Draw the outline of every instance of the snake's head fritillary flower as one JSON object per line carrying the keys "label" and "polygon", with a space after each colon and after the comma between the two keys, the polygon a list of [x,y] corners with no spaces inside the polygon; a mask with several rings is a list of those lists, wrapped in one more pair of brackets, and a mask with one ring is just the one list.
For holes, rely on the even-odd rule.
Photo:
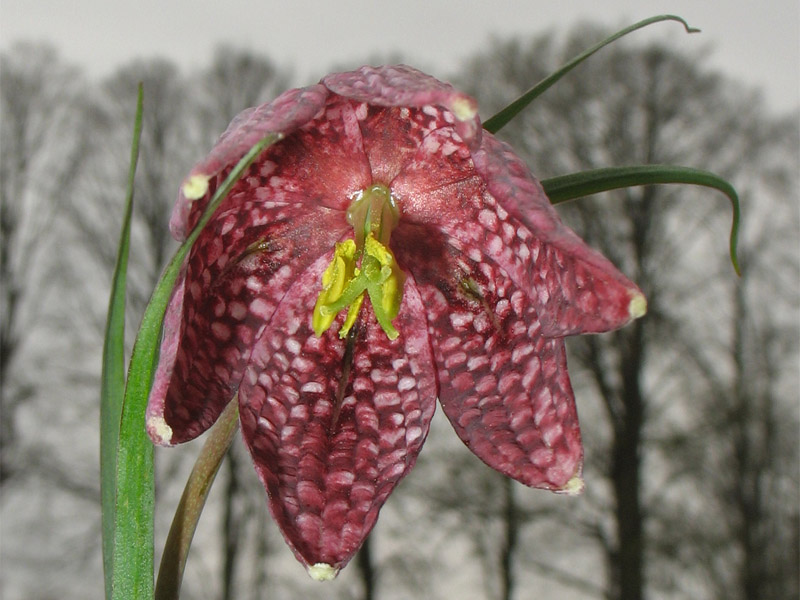
{"label": "snake's head fritillary flower", "polygon": [[426,437],[437,397],[459,437],[489,466],[529,486],[570,493],[581,489],[582,449],[575,404],[567,370],[563,336],[612,330],[645,313],[645,300],[639,289],[562,224],[537,181],[509,147],[481,129],[475,100],[446,84],[404,65],[328,75],[317,85],[292,91],[237,116],[206,159],[196,165],[183,184],[171,221],[172,233],[181,240],[195,226],[218,185],[255,142],[273,132],[281,137],[255,161],[216,211],[186,260],[167,311],[159,361],[147,411],[147,428],[154,442],[168,446],[193,439],[210,427],[237,392],[243,436],[268,495],[271,511],[294,553],[315,579],[330,579],[350,560],[374,525],[384,500],[413,466]]}

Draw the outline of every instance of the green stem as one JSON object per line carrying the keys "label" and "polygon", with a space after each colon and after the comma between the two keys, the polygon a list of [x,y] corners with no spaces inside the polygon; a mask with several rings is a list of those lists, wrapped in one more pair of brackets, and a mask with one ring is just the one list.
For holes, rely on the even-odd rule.
{"label": "green stem", "polygon": [[211,430],[189,477],[174,517],[165,545],[159,570],[155,593],[155,600],[178,600],[182,579],[189,550],[199,519],[217,472],[238,428],[238,398],[234,397]]}

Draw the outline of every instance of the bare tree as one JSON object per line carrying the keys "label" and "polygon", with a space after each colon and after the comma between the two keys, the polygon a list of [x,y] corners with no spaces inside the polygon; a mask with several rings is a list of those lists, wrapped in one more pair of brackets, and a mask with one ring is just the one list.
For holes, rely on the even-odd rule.
{"label": "bare tree", "polygon": [[[69,439],[75,425],[85,423],[86,405],[77,394],[70,361],[82,361],[65,324],[62,301],[66,291],[80,286],[80,282],[63,273],[61,257],[71,251],[65,226],[66,207],[74,194],[92,142],[91,133],[80,125],[86,87],[80,71],[62,62],[54,48],[32,44],[19,44],[3,55],[0,70],[0,94],[2,98],[2,154],[0,158],[0,240],[2,291],[0,350],[2,377],[2,462],[3,562],[10,574],[3,577],[3,591],[25,584],[30,595],[46,595],[55,584],[36,577],[23,584],[24,578],[47,568],[55,581],[66,571],[91,569],[94,548],[98,549],[99,532],[93,518],[74,518],[78,515],[93,515],[99,504],[93,447]],[[54,522],[68,523],[61,535],[53,535]],[[15,549],[9,555],[7,538]]]}
{"label": "bare tree", "polygon": [[74,187],[76,171],[83,160],[87,139],[75,126],[76,106],[80,84],[76,70],[62,63],[53,49],[46,46],[19,44],[3,55],[0,70],[0,94],[2,98],[2,129],[3,151],[0,155],[0,280],[2,284],[0,315],[0,406],[3,416],[0,427],[0,484],[4,482],[17,471],[13,454],[18,448],[16,417],[19,407],[36,394],[38,380],[30,370],[20,367],[20,356],[30,349],[29,341],[42,324],[42,310],[47,297],[47,259],[54,254],[54,226],[65,198]]}
{"label": "bare tree", "polygon": [[[759,194],[767,202],[758,213],[751,204],[746,207],[741,256],[742,278],[728,289],[730,312],[726,315],[729,343],[721,354],[704,352],[697,348],[686,348],[702,371],[709,401],[693,408],[698,434],[671,445],[692,461],[707,465],[703,486],[714,501],[717,518],[701,527],[710,542],[697,546],[702,563],[708,566],[717,597],[750,599],[795,597],[800,589],[800,562],[798,558],[800,495],[797,470],[799,409],[796,396],[800,385],[797,363],[800,337],[797,309],[800,304],[800,259],[797,249],[800,230],[796,209],[783,199],[792,197],[797,189],[797,171],[765,170],[747,183],[753,190],[768,185],[778,192],[778,202]],[[800,152],[791,118],[768,129],[773,151],[797,159]],[[682,473],[674,473],[674,479],[681,479]]]}

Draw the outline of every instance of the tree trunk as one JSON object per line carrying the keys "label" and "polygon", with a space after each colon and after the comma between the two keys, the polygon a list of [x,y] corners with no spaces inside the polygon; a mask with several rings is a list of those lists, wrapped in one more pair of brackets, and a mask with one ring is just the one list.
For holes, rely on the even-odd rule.
{"label": "tree trunk", "polygon": [[238,558],[239,538],[241,527],[241,519],[236,510],[236,500],[240,490],[235,453],[233,447],[226,455],[225,462],[228,468],[228,477],[224,501],[223,536],[224,549],[223,564],[223,587],[221,599],[226,600],[231,600],[236,597],[235,592],[234,580],[236,571],[236,563]]}
{"label": "tree trunk", "polygon": [[356,557],[356,563],[363,585],[364,591],[363,600],[374,600],[375,596],[375,582],[376,576],[371,547],[371,533],[365,540]]}
{"label": "tree trunk", "polygon": [[630,336],[626,336],[628,344],[622,369],[623,381],[623,399],[624,409],[615,425],[612,453],[611,476],[615,502],[615,518],[617,530],[616,560],[611,561],[612,574],[611,583],[612,597],[618,600],[642,600],[644,596],[644,546],[643,515],[640,492],[641,482],[641,434],[644,421],[644,403],[640,383],[643,341],[643,327],[640,320],[631,325],[633,331]]}
{"label": "tree trunk", "polygon": [[518,545],[518,531],[519,521],[517,508],[514,497],[514,483],[512,479],[504,476],[504,512],[503,516],[505,527],[505,544],[501,551],[500,567],[501,571],[501,600],[511,600],[515,583],[513,569],[514,556]]}

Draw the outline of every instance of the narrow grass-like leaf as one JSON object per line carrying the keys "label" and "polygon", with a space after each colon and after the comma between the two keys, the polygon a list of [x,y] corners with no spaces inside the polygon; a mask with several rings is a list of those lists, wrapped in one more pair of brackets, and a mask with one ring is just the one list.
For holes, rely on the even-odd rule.
{"label": "narrow grass-like leaf", "polygon": [[535,99],[553,85],[565,75],[599,50],[627,34],[655,23],[665,21],[676,21],[682,23],[688,33],[699,32],[699,29],[690,27],[686,21],[680,17],[673,15],[660,15],[643,20],[621,30],[588,49],[551,74],[510,104],[483,123],[484,129],[495,134]]}
{"label": "narrow grass-like leaf", "polygon": [[135,174],[137,166],[142,126],[143,104],[143,92],[141,84],[138,91],[124,214],[115,267],[112,279],[104,342],[101,383],[100,426],[100,463],[103,561],[106,598],[111,598],[112,582],[112,567],[116,501],[115,476],[120,428],[120,422],[125,386],[125,364],[124,349],[127,269],[129,250]]}
{"label": "narrow grass-like leaf", "polygon": [[238,398],[234,397],[209,432],[203,447],[187,482],[174,517],[166,542],[159,569],[155,592],[155,600],[178,600],[189,548],[210,489],[223,459],[238,429]]}
{"label": "narrow grass-like leaf", "polygon": [[546,179],[541,182],[549,199],[554,204],[606,191],[634,186],[658,184],[687,184],[708,187],[722,192],[729,198],[732,209],[732,223],[729,246],[730,258],[736,273],[740,274],[737,252],[738,236],[740,221],[740,208],[738,195],[734,187],[724,179],[710,172],[688,167],[667,165],[642,165],[636,166],[602,168]]}
{"label": "narrow grass-like leaf", "polygon": [[114,553],[114,600],[153,598],[153,447],[145,431],[145,410],[157,358],[163,320],[167,304],[182,265],[192,246],[215,210],[252,161],[266,148],[280,138],[280,134],[271,134],[255,144],[239,162],[216,192],[196,227],[180,247],[162,275],[146,308],[133,350],[125,392],[117,467],[117,522]]}

